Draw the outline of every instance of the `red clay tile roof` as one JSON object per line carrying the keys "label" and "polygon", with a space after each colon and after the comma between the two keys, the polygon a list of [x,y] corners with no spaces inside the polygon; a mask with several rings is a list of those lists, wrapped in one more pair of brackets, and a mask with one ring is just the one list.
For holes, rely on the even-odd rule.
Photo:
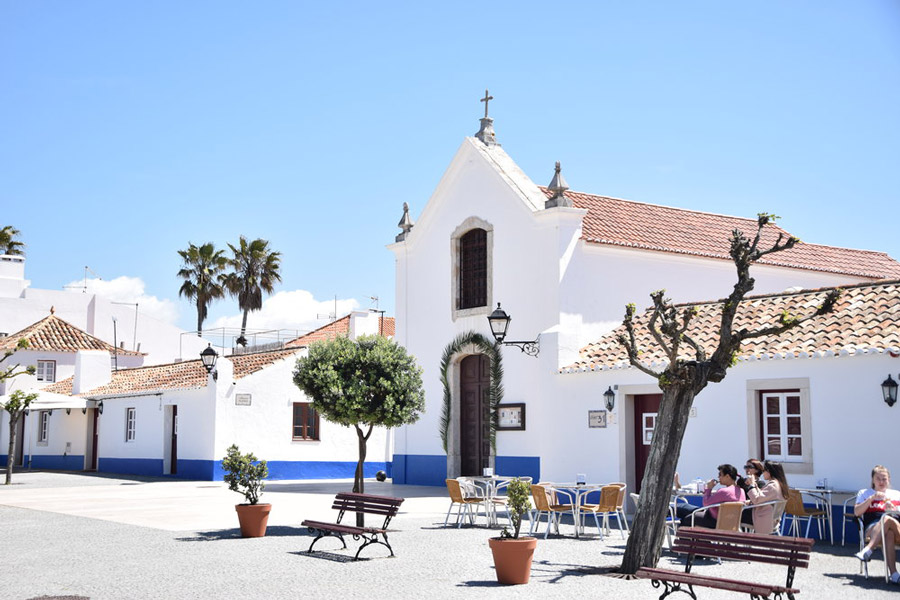
{"label": "red clay tile roof", "polygon": [[[779,336],[747,340],[741,348],[739,360],[810,357],[863,353],[898,352],[900,348],[900,280],[846,286],[832,313],[809,320],[802,325]],[[742,301],[735,320],[735,328],[753,329],[777,323],[783,310],[797,316],[808,314],[820,305],[830,288],[786,294],[755,296]],[[629,367],[624,350],[616,339],[616,335],[626,331],[623,325],[614,331],[582,349],[577,362],[560,370],[567,373]],[[697,304],[698,313],[693,319],[688,333],[711,354],[716,344],[721,312],[721,301]],[[635,316],[635,333],[642,363],[662,365],[666,359],[652,339],[647,327],[650,311]],[[691,349],[685,349],[684,359],[694,359]]]}
{"label": "red clay tile roof", "polygon": [[144,354],[123,349],[116,350],[113,346],[89,334],[52,314],[20,331],[0,339],[0,350],[14,349],[20,339],[27,339],[29,343],[28,350],[74,353],[80,350],[104,350],[121,355],[134,356],[143,356]]}
{"label": "red clay tile roof", "polygon": [[[566,196],[572,200],[574,207],[588,210],[583,221],[582,239],[592,243],[637,248],[646,250],[687,254],[729,260],[729,241],[732,230],[739,229],[749,236],[756,232],[756,220],[668,207],[577,192],[567,191]],[[900,264],[885,253],[805,243],[792,249],[765,257],[758,263],[842,274],[875,279],[900,277]],[[768,226],[762,240],[774,241],[778,234],[787,232],[776,226]],[[540,187],[549,198],[553,195],[546,188]]]}
{"label": "red clay tile roof", "polygon": [[[207,385],[207,373],[199,359],[184,362],[127,369],[123,369],[112,373],[111,382],[80,395],[89,397],[133,393],[203,388]],[[234,379],[238,380],[257,372],[268,366],[298,353],[298,348],[259,353],[227,356],[234,366]],[[72,395],[72,377],[43,388],[51,392]]]}
{"label": "red clay tile roof", "polygon": [[[307,347],[313,342],[332,339],[341,336],[345,337],[349,335],[350,327],[350,314],[315,330],[286,343],[285,348]],[[395,320],[391,317],[383,317],[381,325],[382,329],[382,335],[389,338],[393,337],[395,333]]]}

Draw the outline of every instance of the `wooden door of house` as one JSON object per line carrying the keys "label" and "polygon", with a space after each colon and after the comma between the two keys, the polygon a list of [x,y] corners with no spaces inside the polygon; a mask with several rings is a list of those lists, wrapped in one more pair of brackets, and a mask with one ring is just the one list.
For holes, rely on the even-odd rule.
{"label": "wooden door of house", "polygon": [[172,405],[172,417],[171,440],[171,449],[170,472],[173,475],[177,474],[177,452],[178,420],[178,414],[177,405]]}
{"label": "wooden door of house", "polygon": [[92,413],[92,424],[91,447],[90,471],[97,471],[98,467],[99,416],[99,412],[98,409],[94,408],[90,409]]}
{"label": "wooden door of house", "polygon": [[662,396],[660,393],[650,395],[638,395],[634,396],[635,426],[634,434],[635,480],[635,489],[639,493],[649,455],[650,447]]}
{"label": "wooden door of house", "polygon": [[490,449],[489,420],[490,361],[486,355],[473,355],[462,360],[460,364],[460,438],[461,476],[482,475],[482,468],[489,466]]}
{"label": "wooden door of house", "polygon": [[16,441],[14,451],[14,456],[13,465],[19,467],[24,467],[24,450],[25,416],[21,414],[16,424]]}

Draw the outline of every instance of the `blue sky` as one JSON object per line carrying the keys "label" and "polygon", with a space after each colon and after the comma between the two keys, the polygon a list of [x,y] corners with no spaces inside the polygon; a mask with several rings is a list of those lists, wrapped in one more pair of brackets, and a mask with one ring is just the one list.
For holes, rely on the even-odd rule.
{"label": "blue sky", "polygon": [[[394,287],[393,258],[388,249],[405,201],[417,217],[463,138],[477,131],[484,88],[490,88],[498,141],[535,182],[547,184],[558,159],[573,190],[751,218],[759,211],[779,213],[784,227],[806,241],[900,254],[900,3],[893,0],[816,1],[773,3],[674,2],[494,2],[412,3],[11,1],[0,6],[0,224],[18,227],[27,246],[27,275],[34,287],[56,289],[83,277],[85,264],[105,281],[97,286],[121,300],[137,296],[143,305],[192,330],[195,309],[177,296],[178,248],[210,241],[221,247],[242,235],[265,238],[284,255],[280,301],[250,319],[250,327],[310,327],[337,295],[341,313],[353,304],[368,309],[371,295],[392,315]],[[213,304],[207,325],[234,323],[238,306],[230,299]]]}

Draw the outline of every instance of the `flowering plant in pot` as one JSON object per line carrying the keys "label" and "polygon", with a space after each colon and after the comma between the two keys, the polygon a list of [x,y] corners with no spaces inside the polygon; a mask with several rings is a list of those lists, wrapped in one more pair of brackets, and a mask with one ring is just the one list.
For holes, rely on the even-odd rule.
{"label": "flowering plant in pot", "polygon": [[260,504],[259,498],[265,486],[264,480],[268,477],[267,464],[265,460],[258,461],[253,453],[242,454],[237,445],[232,444],[226,451],[226,456],[222,461],[222,467],[225,472],[224,481],[228,483],[230,491],[236,491],[245,497],[246,503],[236,505],[242,537],[264,537],[271,505],[266,503]]}
{"label": "flowering plant in pot", "polygon": [[523,584],[529,582],[532,559],[537,540],[533,537],[527,536],[519,537],[523,514],[531,510],[530,494],[531,490],[529,483],[517,478],[510,482],[507,488],[507,508],[513,529],[511,534],[505,526],[499,537],[492,538],[488,541],[493,554],[498,582],[504,584]]}

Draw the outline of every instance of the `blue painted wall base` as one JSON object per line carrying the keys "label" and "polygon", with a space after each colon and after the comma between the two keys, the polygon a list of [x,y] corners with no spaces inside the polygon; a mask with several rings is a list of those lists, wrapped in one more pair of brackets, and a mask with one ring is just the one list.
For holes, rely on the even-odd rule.
{"label": "blue painted wall base", "polygon": [[[410,455],[394,454],[393,459],[392,479],[395,484],[437,486],[444,486],[447,472],[447,455]],[[499,475],[514,476],[530,476],[534,482],[540,481],[540,457],[497,456],[495,460],[495,473]]]}

